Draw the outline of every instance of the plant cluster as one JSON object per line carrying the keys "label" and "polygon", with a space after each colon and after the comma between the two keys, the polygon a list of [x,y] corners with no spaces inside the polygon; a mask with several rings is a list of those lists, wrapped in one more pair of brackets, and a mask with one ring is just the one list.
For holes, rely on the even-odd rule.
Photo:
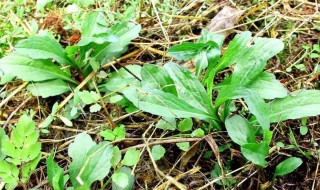
{"label": "plant cluster", "polygon": [[[48,32],[42,32],[18,43],[15,47],[15,51],[0,60],[0,71],[9,78],[15,77],[29,82],[27,88],[33,95],[45,98],[72,91],[75,96],[66,108],[64,114],[59,113],[57,102],[53,107],[51,114],[39,127],[43,133],[49,133],[46,129],[54,119],[58,118],[67,126],[72,127],[72,120],[80,115],[85,106],[89,106],[90,112],[100,111],[101,107],[100,103],[106,100],[100,93],[118,93],[107,100],[120,104],[129,111],[139,109],[145,112],[163,117],[155,126],[160,129],[176,131],[183,135],[193,137],[204,137],[212,131],[226,129],[233,142],[240,146],[242,155],[249,161],[261,167],[269,165],[266,159],[270,151],[270,144],[273,137],[272,124],[292,119],[304,118],[320,114],[320,90],[297,90],[291,93],[277,80],[274,74],[264,71],[268,60],[281,51],[285,45],[278,39],[253,37],[249,31],[236,35],[222,55],[221,51],[225,37],[203,29],[201,38],[195,43],[185,42],[170,48],[168,53],[177,60],[185,61],[193,59],[196,64],[195,75],[184,67],[173,62],[168,62],[163,65],[159,64],[132,65],[124,67],[112,73],[107,73],[100,70],[105,64],[117,58],[126,51],[129,43],[138,36],[142,26],[129,22],[118,23],[108,29],[102,12],[91,12],[86,15],[81,27],[81,39],[77,44],[63,48]],[[99,133],[105,140],[97,145],[87,133],[78,134],[68,149],[68,154],[72,159],[72,163],[68,165],[68,175],[54,160],[54,150],[46,160],[48,179],[54,189],[59,190],[71,185],[68,189],[90,189],[94,183],[109,176],[107,181],[101,185],[103,190],[112,180],[112,189],[132,189],[134,178],[131,168],[139,162],[141,152],[133,148],[128,149],[123,158],[120,149],[114,144],[125,139],[125,126],[121,125],[113,129],[107,129]],[[4,130],[0,129],[0,176],[8,189],[14,189],[18,183],[25,184],[41,159],[41,145],[38,141],[40,130],[36,129],[31,117],[23,115],[11,132],[11,139],[6,135]],[[275,168],[274,177],[290,173],[302,164],[302,159],[295,157],[284,160]],[[154,160],[160,160],[165,154],[165,147],[156,144],[150,151]],[[93,72],[96,76],[87,83],[88,90],[76,90],[80,78],[87,77]],[[215,80],[217,75],[228,67],[233,72],[221,82]],[[211,176],[216,177],[224,175],[225,169],[217,164]],[[185,142],[175,144],[183,151],[188,151],[190,144]],[[216,183],[230,185],[235,182],[231,179],[224,179]],[[234,101],[239,99],[244,100],[245,110]],[[195,129],[194,120],[201,124]],[[306,158],[313,156],[302,152]]]}

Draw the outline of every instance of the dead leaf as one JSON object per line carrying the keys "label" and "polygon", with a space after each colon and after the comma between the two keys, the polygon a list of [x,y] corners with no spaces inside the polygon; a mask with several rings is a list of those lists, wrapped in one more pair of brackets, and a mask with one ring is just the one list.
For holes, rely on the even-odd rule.
{"label": "dead leaf", "polygon": [[214,32],[216,32],[225,36],[225,37],[229,35],[232,31],[232,29],[230,28],[234,27],[240,17],[243,13],[243,11],[229,6],[225,6],[211,21],[209,25],[206,27],[209,31]]}

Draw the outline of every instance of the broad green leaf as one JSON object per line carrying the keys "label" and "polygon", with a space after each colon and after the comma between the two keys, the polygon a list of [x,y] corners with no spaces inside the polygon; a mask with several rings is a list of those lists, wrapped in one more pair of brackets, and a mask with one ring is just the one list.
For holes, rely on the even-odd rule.
{"label": "broad green leaf", "polygon": [[255,164],[259,165],[259,166],[263,167],[268,163],[265,161],[265,157],[268,156],[269,152],[269,148],[267,144],[263,142],[259,143],[248,143],[241,146],[241,151],[244,157]]}
{"label": "broad green leaf", "polygon": [[[222,47],[225,37],[224,35],[211,32],[207,29],[203,29],[201,33],[201,37],[198,41],[198,43],[206,43],[212,47],[219,47],[219,49]],[[211,42],[214,42],[214,45],[211,45]]]}
{"label": "broad green leaf", "polygon": [[0,69],[0,85],[3,85],[13,80],[15,76],[8,74],[3,74]]}
{"label": "broad green leaf", "polygon": [[237,59],[244,54],[247,50],[247,48],[245,48],[251,38],[251,33],[249,32],[243,32],[243,33],[236,35],[233,39],[229,44],[228,47],[223,56],[219,62],[217,66],[214,70],[214,73],[217,73],[227,67],[235,63],[236,63]]}
{"label": "broad green leaf", "polygon": [[[74,142],[69,147],[68,154],[72,157],[72,162],[69,166],[69,172],[71,181],[75,188],[86,187],[90,187],[93,182],[102,179],[107,176],[110,170],[111,166],[111,160],[113,153],[113,149],[111,146],[107,146],[107,142],[104,142],[97,145],[94,143],[89,135],[85,133],[81,133],[76,137]],[[85,144],[87,146],[82,146]]]}
{"label": "broad green leaf", "polygon": [[173,57],[178,60],[181,60],[186,61],[196,56],[201,50],[207,46],[205,43],[198,43],[184,42],[182,43],[174,46],[169,49],[168,53]]}
{"label": "broad green leaf", "polygon": [[126,187],[121,187],[116,184],[117,183],[112,183],[112,190],[130,190],[134,188],[132,187],[134,183],[135,180],[133,175],[130,173],[132,173],[130,168],[123,166],[125,167],[121,167],[119,171],[120,172],[126,174],[128,179],[128,183]]}
{"label": "broad green leaf", "polygon": [[136,148],[130,148],[126,153],[123,159],[122,164],[126,166],[132,166],[136,165],[139,161],[140,157],[140,151],[135,149]]}
{"label": "broad green leaf", "polygon": [[211,106],[212,104],[208,97],[204,88],[200,81],[188,70],[184,67],[174,63],[168,63],[163,67],[166,69],[170,76],[173,80],[175,82],[178,95],[179,98],[187,102],[194,107],[202,111],[211,115],[213,115]]}
{"label": "broad green leaf", "polygon": [[176,144],[179,148],[180,150],[185,151],[185,152],[189,150],[190,146],[190,143],[188,142],[182,142],[180,143],[176,143]]}
{"label": "broad green leaf", "polygon": [[283,98],[287,96],[287,91],[284,87],[280,82],[281,81],[276,80],[274,75],[270,73],[264,72],[262,73],[260,73],[256,79],[251,84],[246,87],[256,92],[264,99],[268,99]]}
{"label": "broad green leaf", "polygon": [[64,81],[60,79],[54,79],[56,80],[51,80],[47,81],[32,83],[27,86],[27,89],[35,96],[40,96],[44,98],[48,98],[47,97],[59,95],[66,92],[70,91],[70,87]]}
{"label": "broad green leaf", "polygon": [[54,190],[63,190],[64,188],[64,172],[62,168],[54,161],[53,152],[52,150],[50,156],[46,159],[47,169],[47,171],[48,179]]}
{"label": "broad green leaf", "polygon": [[115,172],[112,176],[112,181],[118,186],[122,188],[126,187],[128,185],[129,181],[127,174],[120,172]]}
{"label": "broad green leaf", "polygon": [[118,42],[119,40],[120,39],[116,36],[112,34],[104,33],[100,33],[102,34],[94,35],[91,37],[86,37],[81,39],[77,44],[77,46],[85,46],[91,43],[92,42],[96,44],[102,44],[106,42]]}
{"label": "broad green leaf", "polygon": [[[120,89],[125,87],[130,84],[137,86],[141,85],[140,84],[140,82],[131,74],[123,68],[122,68],[117,71],[119,72],[114,72],[110,74],[108,79],[106,83],[99,86],[99,89],[102,91],[106,92],[107,90],[110,91],[115,91],[120,90]],[[126,70],[127,69],[137,77],[140,79],[141,79],[141,75],[140,74],[141,70],[141,66],[135,65],[130,65],[126,66]]]}
{"label": "broad green leaf", "polygon": [[[270,73],[264,72],[263,72],[259,74],[259,76],[250,84],[245,86],[245,88],[249,89],[256,92],[264,99],[269,99],[282,98],[286,97],[288,93],[285,87],[277,80],[276,80],[274,75]],[[228,77],[221,83],[215,86],[214,88],[219,90],[226,86],[230,85],[231,79],[231,77]]]}
{"label": "broad green leaf", "polygon": [[270,103],[269,113],[270,121],[273,122],[277,122],[286,120],[290,119],[294,119],[306,117],[315,116],[320,114],[320,91],[318,90],[298,90],[296,91],[291,93],[291,94],[284,98],[275,100]]}
{"label": "broad green leaf", "polygon": [[35,60],[23,55],[20,55],[16,53],[12,53],[5,57],[0,60],[0,70],[2,70],[5,74],[9,74],[17,77],[20,78],[25,81],[40,81],[52,79],[60,79],[68,81],[76,84],[76,82],[71,79],[68,75],[61,70],[49,60]]}
{"label": "broad green leaf", "polygon": [[162,67],[154,65],[148,64],[147,64],[142,67],[141,72],[142,86],[147,88],[158,89],[175,95],[177,94],[174,82],[170,77],[169,75]]}
{"label": "broad green leaf", "polygon": [[253,41],[254,45],[241,47],[248,50],[245,53],[238,57],[234,71],[232,75],[231,84],[242,86],[248,85],[249,84],[256,80],[256,79],[260,74],[266,66],[266,62],[272,57],[281,51],[284,47],[283,42],[278,39],[259,38],[255,38]]}
{"label": "broad green leaf", "polygon": [[264,130],[269,130],[270,124],[270,120],[268,116],[269,115],[268,104],[266,104],[264,100],[255,92],[248,91],[249,94],[245,97],[244,98],[245,101],[250,111],[257,119],[257,120],[263,129]]}
{"label": "broad green leaf", "polygon": [[156,160],[156,161],[161,159],[164,155],[166,151],[165,150],[163,147],[164,146],[158,145],[154,145],[156,146],[153,146],[151,151],[153,159]]}
{"label": "broad green leaf", "polygon": [[285,175],[290,173],[294,171],[296,169],[303,163],[301,159],[302,158],[292,157],[283,161],[279,164],[276,167],[274,175],[275,176]]}
{"label": "broad green leaf", "polygon": [[101,12],[92,11],[88,13],[82,23],[81,30],[81,37],[84,39],[88,37],[92,37],[93,35],[98,34],[105,33],[107,29],[106,30],[107,24],[106,20],[104,17],[102,12]]}
{"label": "broad green leaf", "polygon": [[127,46],[130,42],[132,40],[138,37],[141,29],[141,26],[135,24],[131,22],[124,22],[116,24],[114,26],[110,28],[107,32],[116,36],[119,38],[119,41],[110,43],[111,42],[108,42],[101,44],[96,45],[93,53],[92,56],[96,58],[97,61],[101,63],[101,65],[103,65],[119,57],[127,48]]}
{"label": "broad green leaf", "polygon": [[189,117],[196,118],[206,120],[213,119],[211,115],[196,108],[189,104],[189,101],[187,102],[169,93],[164,92],[159,90],[149,89],[138,89],[130,87],[123,90],[124,95],[137,107],[142,110],[153,114],[162,116],[168,118],[191,118]]}
{"label": "broad green leaf", "polygon": [[[218,104],[215,105],[221,105],[222,101],[221,102],[221,98],[226,99],[223,95],[221,96],[220,93],[224,94],[233,93],[238,90],[242,88],[248,89],[248,86],[255,82],[261,74],[268,60],[279,52],[283,49],[283,44],[280,40],[276,39],[261,38],[257,38],[251,39],[251,32],[244,32],[241,34],[236,36],[229,45],[228,48],[217,67],[215,69],[215,73],[226,67],[236,63],[235,68],[230,80],[230,84],[222,88],[217,99]],[[251,46],[251,40],[253,44]]]}
{"label": "broad green leaf", "polygon": [[236,143],[241,146],[248,143],[255,143],[255,132],[254,128],[251,127],[249,121],[244,118],[238,115],[233,115],[235,116],[228,117],[225,122],[226,127],[228,134],[232,140]]}
{"label": "broad green leaf", "polygon": [[51,59],[51,58],[63,65],[70,65],[72,64],[65,51],[59,43],[54,39],[48,36],[33,36],[28,39],[20,41],[15,47],[16,52],[20,54],[27,55],[32,58],[35,59]]}
{"label": "broad green leaf", "polygon": [[183,119],[183,120],[179,122],[178,127],[179,131],[183,132],[190,131],[192,129],[193,125],[192,119],[190,118],[187,118]]}

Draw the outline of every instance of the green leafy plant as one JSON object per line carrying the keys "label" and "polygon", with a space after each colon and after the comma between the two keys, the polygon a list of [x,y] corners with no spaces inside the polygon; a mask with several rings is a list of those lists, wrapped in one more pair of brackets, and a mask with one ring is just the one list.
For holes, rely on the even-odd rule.
{"label": "green leafy plant", "polygon": [[12,128],[10,139],[1,127],[0,132],[0,177],[5,184],[6,189],[15,189],[19,183],[22,185],[26,184],[36,168],[41,158],[41,145],[38,141],[40,131],[35,129],[35,123],[30,116],[25,114],[20,117],[18,123]]}
{"label": "green leafy plant", "polygon": [[105,183],[105,187],[112,179],[112,189],[131,189],[135,178],[131,174],[131,169],[126,166],[133,166],[138,163],[140,156],[140,151],[133,148],[129,149],[124,156],[123,160],[121,162],[121,153],[118,147],[114,147],[107,141],[96,144],[87,133],[82,133],[77,135],[73,142],[68,149],[68,154],[72,159],[72,163],[68,166],[69,170],[69,175],[64,175],[63,169],[53,160],[53,151],[47,159],[48,180],[55,190],[65,189],[64,187],[70,176],[70,179],[72,186],[75,190],[80,189],[91,189],[94,182],[96,181],[103,180],[110,172],[112,167],[115,169],[110,179]]}
{"label": "green leafy plant", "polygon": [[[277,39],[262,38],[258,37],[252,38],[250,32],[246,32],[236,35],[220,59],[220,50],[223,40],[222,36],[213,34],[205,30],[200,40],[196,43],[184,43],[174,46],[169,50],[169,54],[179,60],[188,60],[195,57],[196,67],[196,76],[182,66],[169,62],[162,67],[155,65],[145,65],[139,69],[135,68],[135,72],[122,71],[123,75],[111,76],[105,84],[100,85],[100,89],[115,90],[111,87],[112,81],[122,79],[121,85],[116,88],[138,108],[146,112],[167,118],[195,118],[209,123],[212,129],[220,130],[225,125],[232,140],[241,146],[241,151],[245,158],[262,167],[267,165],[266,157],[269,153],[269,145],[272,139],[272,131],[270,131],[270,124],[287,120],[320,115],[320,90],[299,90],[289,93],[273,74],[264,71],[267,61],[283,49],[283,43]],[[233,114],[231,110],[235,110],[232,101],[243,98],[248,108],[249,120],[239,115]],[[228,66],[234,69],[231,76],[226,78],[220,83],[214,86],[214,79],[217,74]],[[199,131],[192,136],[203,136],[205,133]],[[218,91],[218,96],[212,100],[213,91]],[[260,141],[256,140],[258,136],[262,137]],[[204,52],[211,56],[203,56]],[[198,56],[205,60],[199,61]],[[202,82],[198,79],[202,77]]]}
{"label": "green leafy plant", "polygon": [[[99,68],[110,61],[120,56],[127,48],[127,46],[131,40],[137,37],[141,27],[130,22],[124,22],[116,24],[108,29],[103,13],[99,12],[89,12],[86,16],[82,23],[81,33],[81,40],[74,46],[69,46],[64,48],[51,36],[46,33],[42,33],[37,36],[33,36],[25,40],[20,41],[15,47],[15,51],[0,60],[0,70],[6,75],[15,76],[25,81],[31,82],[26,88],[34,94],[32,95],[46,97],[58,95],[70,91],[73,87],[79,83],[75,79],[71,77],[71,73],[77,73],[85,77],[92,71],[98,72]],[[92,111],[98,111],[100,107],[96,104],[92,107]]]}

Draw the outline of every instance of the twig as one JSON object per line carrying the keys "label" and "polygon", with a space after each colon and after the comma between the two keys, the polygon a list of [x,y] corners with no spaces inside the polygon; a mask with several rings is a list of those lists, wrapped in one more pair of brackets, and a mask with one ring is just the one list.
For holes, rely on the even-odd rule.
{"label": "twig", "polygon": [[3,106],[13,97],[22,89],[26,86],[27,86],[29,82],[25,82],[21,85],[9,95],[8,95],[6,99],[3,100],[0,104],[0,110],[2,107]]}
{"label": "twig", "polygon": [[148,130],[154,125],[150,125],[150,127],[144,132],[142,136],[143,136],[144,142],[146,144],[146,148],[149,154],[149,156],[153,165],[154,169],[155,169],[156,173],[165,178],[170,182],[175,185],[175,186],[181,190],[185,190],[187,189],[185,185],[182,184],[176,180],[172,177],[164,174],[161,170],[159,170],[157,165],[156,164],[154,159],[153,158],[149,145],[150,145],[145,138],[145,136],[148,132]]}

